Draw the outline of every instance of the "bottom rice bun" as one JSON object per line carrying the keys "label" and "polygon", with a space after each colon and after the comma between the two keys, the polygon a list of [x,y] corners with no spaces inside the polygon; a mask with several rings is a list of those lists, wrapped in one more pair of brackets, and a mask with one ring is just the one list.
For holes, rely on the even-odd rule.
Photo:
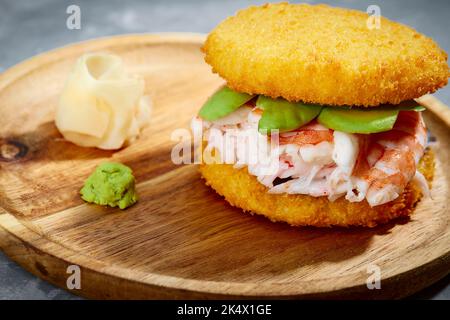
{"label": "bottom rice bun", "polygon": [[[201,164],[200,171],[207,184],[223,197],[232,205],[252,213],[263,215],[273,221],[283,221],[295,226],[314,226],[319,227],[344,226],[359,226],[372,227],[396,218],[410,215],[422,196],[422,191],[415,182],[410,182],[398,198],[388,203],[379,206],[371,207],[366,201],[356,202],[350,202],[344,198],[340,198],[332,202],[325,197],[316,197],[298,194],[271,194],[266,187],[257,181],[256,177],[249,174],[247,168],[237,169],[231,165],[223,164]],[[420,161],[418,168],[431,186],[434,170],[434,157],[432,151],[428,149]]]}

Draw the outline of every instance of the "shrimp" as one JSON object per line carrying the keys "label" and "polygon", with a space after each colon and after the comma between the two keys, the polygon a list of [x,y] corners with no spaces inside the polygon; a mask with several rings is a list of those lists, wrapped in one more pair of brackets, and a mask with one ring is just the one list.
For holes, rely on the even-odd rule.
{"label": "shrimp", "polygon": [[394,128],[390,131],[374,134],[364,138],[364,143],[360,144],[361,151],[358,158],[353,174],[355,178],[356,192],[364,195],[371,206],[380,205],[391,201],[398,197],[407,185],[415,176],[417,164],[424,152],[426,141],[426,129],[420,112],[403,111],[400,112]]}
{"label": "shrimp", "polygon": [[296,130],[291,131],[284,133],[280,133],[279,138],[280,145],[289,144],[295,144],[300,146],[310,144],[314,145],[325,141],[330,143],[333,142],[333,130],[331,130],[318,124],[317,122],[313,121],[313,122]]}

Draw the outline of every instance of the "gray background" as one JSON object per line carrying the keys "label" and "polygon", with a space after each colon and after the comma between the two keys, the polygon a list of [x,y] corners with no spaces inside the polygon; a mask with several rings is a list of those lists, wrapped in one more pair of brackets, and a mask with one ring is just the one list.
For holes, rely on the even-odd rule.
{"label": "gray background", "polygon": [[[209,32],[217,23],[237,10],[252,4],[264,3],[269,1],[252,1],[238,0],[230,1],[180,0],[166,1],[136,0],[132,1],[104,0],[90,1],[32,0],[0,0],[0,72],[36,54],[75,42],[98,37],[125,33],[160,32]],[[413,1],[409,0],[387,1],[360,1],[318,1],[338,6],[353,8],[365,11],[369,4],[380,5],[382,15],[413,27],[436,40],[445,51],[450,52],[450,1],[443,0]],[[31,275],[0,253],[0,299],[72,299],[77,297],[52,286]],[[450,276],[442,281],[417,294],[412,298],[450,299]],[[67,30],[66,25],[66,8],[72,4],[79,5],[81,9],[81,30]],[[450,102],[450,86],[441,90],[436,95],[448,105]]]}

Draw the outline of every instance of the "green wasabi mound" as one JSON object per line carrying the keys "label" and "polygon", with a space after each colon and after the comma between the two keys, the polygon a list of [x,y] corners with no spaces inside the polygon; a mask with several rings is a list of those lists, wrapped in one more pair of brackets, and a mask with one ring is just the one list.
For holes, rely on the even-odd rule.
{"label": "green wasabi mound", "polygon": [[117,206],[121,209],[124,209],[136,203],[138,199],[135,188],[135,179],[130,168],[120,163],[106,162],[97,167],[93,173],[88,178],[85,182],[80,192],[82,199],[90,203],[95,203],[101,205],[107,205],[113,207]]}

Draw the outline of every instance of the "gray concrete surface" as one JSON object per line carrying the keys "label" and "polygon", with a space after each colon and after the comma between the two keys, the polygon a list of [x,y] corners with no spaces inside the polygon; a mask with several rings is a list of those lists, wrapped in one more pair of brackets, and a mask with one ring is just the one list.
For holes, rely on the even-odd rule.
{"label": "gray concrete surface", "polygon": [[[188,0],[147,1],[139,0],[120,1],[116,0],[34,0],[0,0],[0,72],[21,61],[39,53],[75,42],[103,36],[128,33],[177,32],[208,32],[220,21],[240,8],[269,1],[248,1],[244,0],[224,1]],[[380,6],[382,15],[411,26],[435,39],[445,51],[450,52],[450,1],[442,0],[430,0],[426,1],[410,0],[387,1],[343,0],[339,1],[303,1],[328,3],[333,5],[358,9],[365,11],[368,5],[374,4]],[[50,285],[29,274],[0,253],[0,299],[71,299],[76,297],[71,294]],[[429,299],[450,299],[450,278],[448,277],[437,284],[417,294],[412,298]],[[81,30],[69,30],[66,26],[66,8],[73,3],[81,8]],[[450,104],[450,86],[435,94],[446,103]]]}

